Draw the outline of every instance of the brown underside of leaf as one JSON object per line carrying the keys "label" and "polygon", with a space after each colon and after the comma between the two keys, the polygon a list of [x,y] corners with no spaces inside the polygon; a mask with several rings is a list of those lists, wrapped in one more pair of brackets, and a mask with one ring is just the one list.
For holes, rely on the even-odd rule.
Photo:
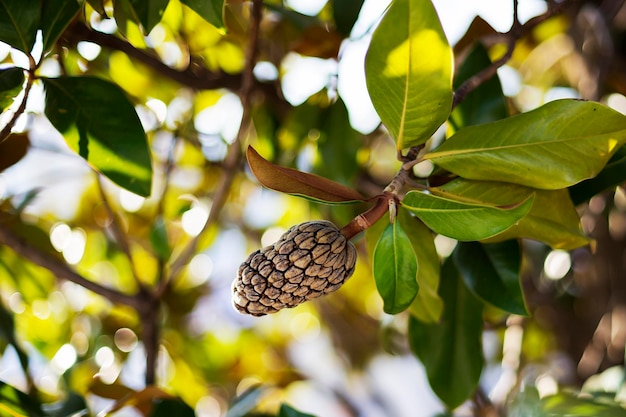
{"label": "brown underside of leaf", "polygon": [[246,154],[249,165],[253,173],[262,185],[273,190],[285,193],[299,195],[331,203],[339,203],[365,201],[366,199],[355,190],[320,176],[276,165],[266,160],[252,147],[248,146]]}

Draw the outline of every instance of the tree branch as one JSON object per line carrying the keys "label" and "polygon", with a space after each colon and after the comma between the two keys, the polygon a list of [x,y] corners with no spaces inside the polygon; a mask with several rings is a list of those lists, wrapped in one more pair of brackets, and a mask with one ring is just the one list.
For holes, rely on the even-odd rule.
{"label": "tree branch", "polygon": [[212,197],[212,203],[208,218],[203,229],[188,245],[172,264],[170,272],[170,279],[175,278],[189,261],[197,249],[198,242],[211,225],[215,223],[229,195],[234,178],[239,169],[242,156],[241,143],[246,133],[250,120],[250,101],[255,81],[253,71],[258,50],[259,30],[262,14],[263,0],[252,0],[252,13],[249,31],[248,46],[246,52],[246,62],[242,77],[241,87],[239,91],[239,95],[243,109],[241,125],[235,140],[230,146],[223,164],[223,173],[221,181]]}
{"label": "tree branch", "polygon": [[141,303],[136,296],[126,294],[114,289],[106,287],[87,279],[72,269],[65,263],[58,259],[30,245],[24,240],[6,227],[6,225],[0,224],[0,243],[10,248],[20,256],[34,263],[47,269],[58,279],[63,279],[72,282],[106,298],[114,303],[125,305],[138,309]]}
{"label": "tree branch", "polygon": [[519,23],[517,11],[517,0],[514,0],[514,20],[510,29],[507,33],[503,34],[507,45],[507,50],[503,56],[484,69],[465,81],[454,93],[452,109],[459,105],[469,93],[484,83],[495,75],[498,69],[504,65],[510,60],[517,42],[539,24],[561,12],[573,2],[566,0],[556,4],[551,4],[548,10],[543,14],[535,17],[529,20],[524,24]]}

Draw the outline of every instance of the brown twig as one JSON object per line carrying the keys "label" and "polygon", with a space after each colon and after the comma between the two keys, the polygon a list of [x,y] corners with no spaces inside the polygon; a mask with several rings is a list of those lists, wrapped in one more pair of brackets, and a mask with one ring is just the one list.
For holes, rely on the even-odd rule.
{"label": "brown twig", "polygon": [[249,38],[246,52],[245,63],[239,95],[243,109],[241,125],[236,138],[229,148],[223,164],[223,172],[221,181],[212,197],[212,203],[208,218],[202,230],[187,246],[172,264],[170,270],[170,280],[176,277],[191,258],[196,251],[198,242],[212,224],[216,222],[223,207],[230,193],[230,189],[241,162],[242,156],[241,143],[247,131],[250,118],[250,101],[254,83],[254,76],[253,71],[256,61],[263,4],[262,0],[252,0],[252,13],[249,31]]}
{"label": "brown twig", "polygon": [[453,109],[461,103],[468,94],[494,76],[499,68],[506,64],[510,60],[517,42],[539,24],[561,12],[572,2],[566,1],[556,4],[552,4],[546,12],[529,20],[525,23],[521,24],[518,19],[517,4],[517,0],[514,0],[514,16],[513,23],[509,31],[504,34],[507,46],[505,54],[493,63],[465,81],[454,93],[452,108]]}
{"label": "brown twig", "polygon": [[58,279],[62,279],[72,282],[106,298],[114,303],[125,305],[138,309],[140,305],[140,301],[135,296],[126,294],[114,289],[106,287],[87,279],[72,269],[64,262],[30,244],[10,230],[4,225],[0,224],[0,243],[10,248],[20,256],[49,270]]}
{"label": "brown twig", "polygon": [[28,55],[30,66],[30,70],[27,71],[28,75],[27,81],[23,91],[23,97],[21,103],[15,111],[11,118],[4,127],[0,131],[0,143],[1,143],[8,138],[17,120],[24,112],[26,108],[27,101],[33,84],[35,79],[35,72],[36,64],[32,56],[29,53]]}

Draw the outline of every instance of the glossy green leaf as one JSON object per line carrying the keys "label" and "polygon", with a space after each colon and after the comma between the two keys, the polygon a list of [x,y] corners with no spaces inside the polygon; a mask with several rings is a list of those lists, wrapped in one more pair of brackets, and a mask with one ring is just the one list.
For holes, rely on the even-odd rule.
{"label": "glossy green leaf", "polygon": [[46,104],[45,113],[56,129],[62,133],[69,146],[93,166],[118,185],[142,196],[150,196],[152,175],[151,158],[144,130],[132,104],[122,89],[115,84],[98,78],[82,76],[76,77],[43,78],[46,91]]}
{"label": "glossy green leaf", "polygon": [[578,213],[569,198],[566,190],[538,190],[514,184],[485,181],[475,181],[458,178],[441,187],[431,189],[432,194],[459,200],[465,199],[483,201],[488,201],[498,206],[504,206],[516,203],[534,194],[535,198],[531,209],[521,220],[505,231],[489,239],[490,242],[498,242],[515,238],[526,238],[541,241],[556,249],[572,249],[583,246],[589,243],[589,239],[582,233]]}
{"label": "glossy green leaf", "polygon": [[345,37],[349,37],[351,31],[359,15],[359,13],[363,4],[364,0],[332,0],[332,6],[333,16],[338,32]]}
{"label": "glossy green leaf", "polygon": [[11,105],[14,99],[22,89],[25,78],[24,71],[19,68],[0,69],[0,113],[2,112]]}
{"label": "glossy green leaf", "polygon": [[176,398],[159,398],[154,403],[150,417],[170,417],[174,416],[179,417],[193,417],[196,415],[193,408],[192,408],[180,399]]}
{"label": "glossy green leaf", "polygon": [[541,401],[543,408],[548,416],[589,417],[587,416],[600,417],[626,417],[626,408],[621,404],[616,401],[597,400],[596,398],[581,397],[574,396],[572,393],[564,392],[542,398]]}
{"label": "glossy green leaf", "polygon": [[190,8],[203,18],[204,20],[218,28],[224,28],[223,17],[224,0],[181,0],[181,2]]}
{"label": "glossy green leaf", "polygon": [[377,289],[383,300],[383,310],[389,314],[396,314],[402,312],[411,304],[418,292],[417,273],[418,268],[417,259],[410,242],[400,223],[396,221],[385,228],[374,250],[373,259],[373,273]]}
{"label": "glossy green leaf", "polygon": [[610,188],[620,184],[626,181],[626,146],[622,146],[611,158],[602,171],[595,177],[581,182],[569,188],[569,193],[574,205],[578,205],[588,200],[592,197]]}
{"label": "glossy green leaf", "polygon": [[464,402],[476,389],[484,362],[482,350],[482,333],[483,327],[481,302],[465,287],[451,258],[448,258],[442,267],[439,293],[444,301],[444,309],[440,322],[435,324],[423,323],[413,317],[409,319],[408,337],[412,350],[424,365],[431,388],[451,410]]}
{"label": "glossy green leaf", "polygon": [[67,26],[78,13],[81,8],[81,6],[77,0],[44,0],[42,5],[41,20],[40,26],[42,31],[43,39],[43,50],[46,52],[51,50],[54,46],[57,40]]}
{"label": "glossy green leaf", "polygon": [[425,142],[448,117],[451,109],[452,97],[452,51],[445,36],[436,12],[430,0],[394,0],[373,35],[366,59],[366,84],[374,106],[381,119],[394,138],[398,149],[402,149]]}
{"label": "glossy green leaf", "polygon": [[277,417],[315,417],[313,415],[301,412],[295,409],[284,403],[281,406]]}
{"label": "glossy green leaf", "polygon": [[42,417],[45,415],[41,408],[41,404],[36,399],[31,397],[17,389],[9,385],[4,382],[0,381],[0,409],[1,415],[15,417]]}
{"label": "glossy green leaf", "polygon": [[558,189],[567,187],[598,174],[615,151],[626,142],[626,116],[599,103],[574,100],[558,100],[546,104],[535,110],[492,123],[464,128],[460,130],[432,152],[426,154],[425,158],[453,173],[468,179],[489,180],[496,178],[500,181],[520,184],[541,189]]}
{"label": "glossy green leaf", "polygon": [[262,157],[249,145],[246,154],[248,163],[252,171],[261,184],[268,188],[281,192],[310,198],[318,201],[332,203],[340,203],[360,201],[364,201],[364,197],[355,190],[325,178],[293,169],[279,166],[271,163]]}
{"label": "glossy green leaf", "polygon": [[39,24],[41,10],[39,0],[0,0],[0,41],[4,42],[15,48],[20,50],[26,53],[30,53],[34,44]]}
{"label": "glossy green leaf", "polygon": [[437,233],[462,241],[472,241],[485,239],[501,233],[515,224],[527,214],[532,206],[534,195],[527,196],[511,205],[500,207],[488,201],[468,200],[457,200],[416,191],[409,191],[402,201],[402,206],[411,211],[426,224],[429,228]]}
{"label": "glossy green leaf", "polygon": [[[494,76],[466,95],[461,103],[452,112],[449,119],[450,126],[455,130],[468,126],[481,124],[496,121],[507,117],[507,107],[501,84],[498,77]],[[455,91],[465,81],[492,64],[486,49],[479,41],[474,47],[467,56],[455,75],[454,85]]]}
{"label": "glossy green leaf", "polygon": [[436,250],[433,233],[418,219],[402,208],[399,211],[398,220],[402,226],[411,244],[419,266],[417,273],[417,280],[419,287],[417,295],[409,307],[409,311],[414,317],[423,322],[435,323],[439,321],[443,310],[443,302],[437,291],[439,286],[440,272],[440,263],[439,256]]}
{"label": "glossy green leaf", "polygon": [[477,296],[483,300],[509,313],[526,316],[528,315],[520,283],[521,250],[516,240],[510,240],[499,243],[483,244],[476,242],[460,242],[453,253],[454,259],[461,276],[469,289]]}
{"label": "glossy green leaf", "polygon": [[161,21],[164,12],[170,0],[129,0],[136,17],[136,21],[141,24],[146,34],[149,34],[154,27]]}

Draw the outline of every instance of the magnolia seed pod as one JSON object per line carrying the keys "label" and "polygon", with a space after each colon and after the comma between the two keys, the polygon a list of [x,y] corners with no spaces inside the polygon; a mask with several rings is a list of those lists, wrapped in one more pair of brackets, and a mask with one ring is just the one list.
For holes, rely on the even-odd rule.
{"label": "magnolia seed pod", "polygon": [[276,243],[253,252],[241,265],[233,285],[233,302],[236,309],[242,313],[260,316],[276,312],[284,308],[294,307],[306,301],[337,290],[353,273],[356,261],[356,250],[353,244],[347,240],[332,222],[317,220],[295,225],[285,232]]}

